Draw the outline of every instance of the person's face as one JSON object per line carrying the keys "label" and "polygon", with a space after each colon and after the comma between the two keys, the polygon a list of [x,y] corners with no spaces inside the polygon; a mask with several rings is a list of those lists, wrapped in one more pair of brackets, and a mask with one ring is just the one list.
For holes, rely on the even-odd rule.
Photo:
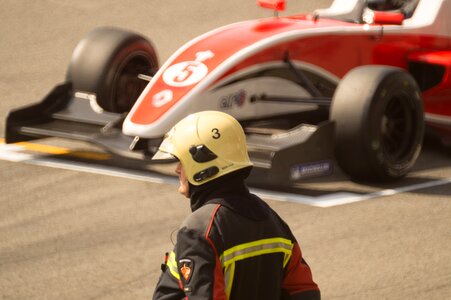
{"label": "person's face", "polygon": [[175,171],[176,173],[179,177],[179,186],[178,190],[180,194],[184,195],[185,197],[189,198],[189,184],[186,176],[185,171],[181,163],[179,162],[176,167]]}

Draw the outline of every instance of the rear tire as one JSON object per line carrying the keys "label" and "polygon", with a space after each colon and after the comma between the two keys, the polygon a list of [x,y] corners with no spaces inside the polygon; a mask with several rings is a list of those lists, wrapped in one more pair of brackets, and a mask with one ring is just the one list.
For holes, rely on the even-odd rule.
{"label": "rear tire", "polygon": [[112,27],[101,27],[89,32],[78,44],[74,50],[67,74],[67,80],[71,82],[75,91],[79,91],[96,95],[98,105],[107,111],[121,113],[129,111],[148,82],[138,78],[139,74],[153,76],[158,67],[156,53],[151,43],[143,37],[135,33]]}
{"label": "rear tire", "polygon": [[336,122],[336,139],[335,146],[336,158],[339,165],[351,178],[359,180],[391,181],[405,176],[412,168],[420,152],[424,133],[424,121],[423,104],[420,91],[413,77],[401,69],[393,67],[377,66],[363,66],[351,70],[340,82],[334,94],[330,118]]}

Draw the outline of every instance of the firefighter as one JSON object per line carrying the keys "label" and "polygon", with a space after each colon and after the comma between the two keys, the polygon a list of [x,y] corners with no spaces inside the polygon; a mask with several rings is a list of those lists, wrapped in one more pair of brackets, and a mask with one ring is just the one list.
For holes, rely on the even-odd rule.
{"label": "firefighter", "polygon": [[244,182],[251,170],[252,164],[248,155],[244,131],[239,123],[230,115],[216,111],[205,111],[190,115],[179,122],[169,131],[153,159],[177,158],[178,162],[176,169],[179,179],[179,192],[190,199],[192,213],[184,221],[178,231],[174,250],[167,254],[166,261],[162,266],[163,272],[154,291],[153,299],[233,299],[237,300],[320,299],[320,290],[313,280],[311,270],[302,255],[300,247],[288,226],[262,199],[250,193]]}

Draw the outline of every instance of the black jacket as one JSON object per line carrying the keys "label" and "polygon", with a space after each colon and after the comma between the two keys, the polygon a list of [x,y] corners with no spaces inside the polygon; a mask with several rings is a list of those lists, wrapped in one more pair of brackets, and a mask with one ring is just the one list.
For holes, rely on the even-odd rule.
{"label": "black jacket", "polygon": [[153,299],[230,299],[243,300],[320,299],[319,289],[312,279],[310,268],[302,257],[300,248],[286,223],[262,200],[248,191],[241,176],[235,174],[199,187],[192,187],[191,200],[192,214],[188,216],[179,229],[175,248],[168,256],[161,276],[154,293]]}

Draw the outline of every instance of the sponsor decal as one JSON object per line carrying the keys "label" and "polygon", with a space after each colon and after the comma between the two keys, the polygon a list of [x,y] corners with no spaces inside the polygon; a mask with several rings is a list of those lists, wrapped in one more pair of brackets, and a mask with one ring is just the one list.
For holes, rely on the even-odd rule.
{"label": "sponsor decal", "polygon": [[321,162],[316,162],[304,164],[295,165],[290,168],[290,179],[293,180],[299,180],[297,179],[312,177],[317,176],[328,175],[332,173],[332,161],[319,161]]}
{"label": "sponsor decal", "polygon": [[246,98],[246,91],[244,90],[239,90],[238,92],[224,96],[220,98],[219,105],[221,109],[229,109],[235,106],[241,107],[244,103]]}
{"label": "sponsor decal", "polygon": [[192,85],[198,82],[204,78],[208,73],[208,68],[203,62],[215,56],[212,51],[202,51],[196,53],[196,57],[194,61],[187,61],[178,63],[167,68],[163,74],[163,79],[165,83],[171,86],[178,87],[182,87]]}
{"label": "sponsor decal", "polygon": [[153,106],[156,107],[160,107],[171,101],[173,98],[173,93],[171,90],[167,89],[165,90],[163,90],[153,96],[152,101]]}
{"label": "sponsor decal", "polygon": [[193,261],[190,259],[185,259],[187,258],[179,260],[178,267],[179,265],[179,271],[182,276],[183,280],[184,278],[185,283],[188,283],[190,280],[192,276],[194,265]]}

